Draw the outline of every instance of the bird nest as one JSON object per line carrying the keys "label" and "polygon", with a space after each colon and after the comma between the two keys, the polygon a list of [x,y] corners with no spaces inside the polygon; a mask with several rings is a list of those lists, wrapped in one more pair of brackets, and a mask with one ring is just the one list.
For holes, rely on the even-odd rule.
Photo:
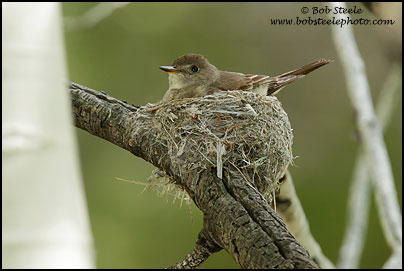
{"label": "bird nest", "polygon": [[[293,161],[292,148],[292,131],[288,117],[277,98],[272,96],[264,97],[254,93],[242,91],[231,91],[217,93],[202,97],[180,99],[158,104],[152,108],[144,107],[146,111],[154,113],[153,122],[154,127],[159,131],[158,142],[168,147],[167,158],[171,160],[173,170],[186,179],[193,178],[196,183],[200,171],[215,168],[218,177],[228,176],[226,171],[241,175],[243,179],[253,184],[264,197],[271,203],[273,199],[272,195],[279,189],[279,181],[283,176],[288,166]],[[162,181],[169,185],[177,186],[172,181]]]}

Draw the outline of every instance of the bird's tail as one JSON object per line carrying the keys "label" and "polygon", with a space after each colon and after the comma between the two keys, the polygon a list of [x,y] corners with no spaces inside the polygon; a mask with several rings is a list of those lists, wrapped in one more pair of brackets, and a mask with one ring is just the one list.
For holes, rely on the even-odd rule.
{"label": "bird's tail", "polygon": [[274,95],[278,93],[283,87],[292,82],[303,77],[309,73],[333,61],[334,60],[320,59],[316,61],[301,67],[301,68],[284,73],[275,77],[274,83],[269,85],[267,95]]}

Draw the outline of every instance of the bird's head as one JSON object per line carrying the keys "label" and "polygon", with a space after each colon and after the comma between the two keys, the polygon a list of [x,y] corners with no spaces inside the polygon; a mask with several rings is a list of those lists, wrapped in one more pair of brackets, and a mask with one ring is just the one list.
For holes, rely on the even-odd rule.
{"label": "bird's head", "polygon": [[169,81],[170,89],[172,88],[179,89],[191,86],[199,86],[208,85],[212,83],[217,79],[218,75],[218,71],[216,67],[210,63],[206,58],[201,55],[197,54],[186,54],[175,59],[171,66],[160,66],[160,70],[161,69],[169,74]]}

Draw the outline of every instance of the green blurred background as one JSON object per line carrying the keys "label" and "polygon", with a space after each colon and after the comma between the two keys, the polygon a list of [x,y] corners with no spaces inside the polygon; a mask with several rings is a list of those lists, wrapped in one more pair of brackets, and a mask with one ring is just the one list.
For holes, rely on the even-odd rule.
{"label": "green blurred background", "polygon": [[[167,75],[157,68],[161,65],[169,65],[177,57],[189,52],[202,54],[220,69],[250,73],[276,75],[301,66],[322,57],[334,59],[334,63],[328,65],[287,87],[278,96],[289,116],[294,132],[294,155],[298,156],[291,170],[297,191],[311,226],[312,233],[330,260],[336,261],[345,226],[347,196],[358,145],[355,135],[354,114],[347,95],[345,79],[328,26],[276,26],[270,24],[270,19],[304,17],[300,12],[302,7],[323,6],[319,4],[297,3],[131,3],[117,10],[93,27],[65,31],[69,79],[94,89],[107,91],[110,95],[137,105],[156,102],[162,97],[168,86]],[[153,169],[152,165],[109,143],[76,128],[79,143],[81,164],[96,251],[98,268],[162,268],[172,265],[192,249],[202,223],[200,211],[192,204],[191,214],[185,203],[181,206],[178,200],[173,204],[173,197],[158,197],[156,191],[148,191],[142,194],[143,186],[116,180],[118,178],[145,182]],[[364,59],[373,97],[375,100],[393,62],[391,54],[387,53],[383,35],[389,28],[382,26],[354,26],[355,34],[361,54]],[[376,209],[372,201],[368,232],[361,268],[380,268],[390,254],[381,231]],[[400,205],[402,201],[402,101],[385,135],[385,139],[393,168]],[[238,268],[226,250],[209,257],[203,268]],[[81,16],[98,3],[63,3],[63,16]],[[357,3],[365,12],[355,18],[374,18],[362,5]]]}

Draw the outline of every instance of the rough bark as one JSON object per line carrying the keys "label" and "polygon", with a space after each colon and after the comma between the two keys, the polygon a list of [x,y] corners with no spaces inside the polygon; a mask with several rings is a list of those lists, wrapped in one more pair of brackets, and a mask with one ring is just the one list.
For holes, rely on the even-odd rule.
{"label": "rough bark", "polygon": [[[247,181],[243,175],[224,167],[222,178],[217,177],[217,168],[213,166],[200,170],[196,176],[195,171],[186,172],[173,162],[169,147],[169,140],[162,140],[160,128],[153,123],[154,109],[130,105],[126,103],[113,98],[104,93],[90,89],[71,82],[69,86],[72,99],[74,119],[76,126],[125,149],[151,163],[171,177],[173,181],[187,192],[197,206],[203,213],[203,227],[204,239],[214,244],[211,252],[224,248],[230,253],[235,261],[243,268],[319,268],[310,258],[309,254],[294,238],[287,230],[281,218],[277,215],[254,185]],[[202,253],[206,253],[206,249],[202,249]]]}

